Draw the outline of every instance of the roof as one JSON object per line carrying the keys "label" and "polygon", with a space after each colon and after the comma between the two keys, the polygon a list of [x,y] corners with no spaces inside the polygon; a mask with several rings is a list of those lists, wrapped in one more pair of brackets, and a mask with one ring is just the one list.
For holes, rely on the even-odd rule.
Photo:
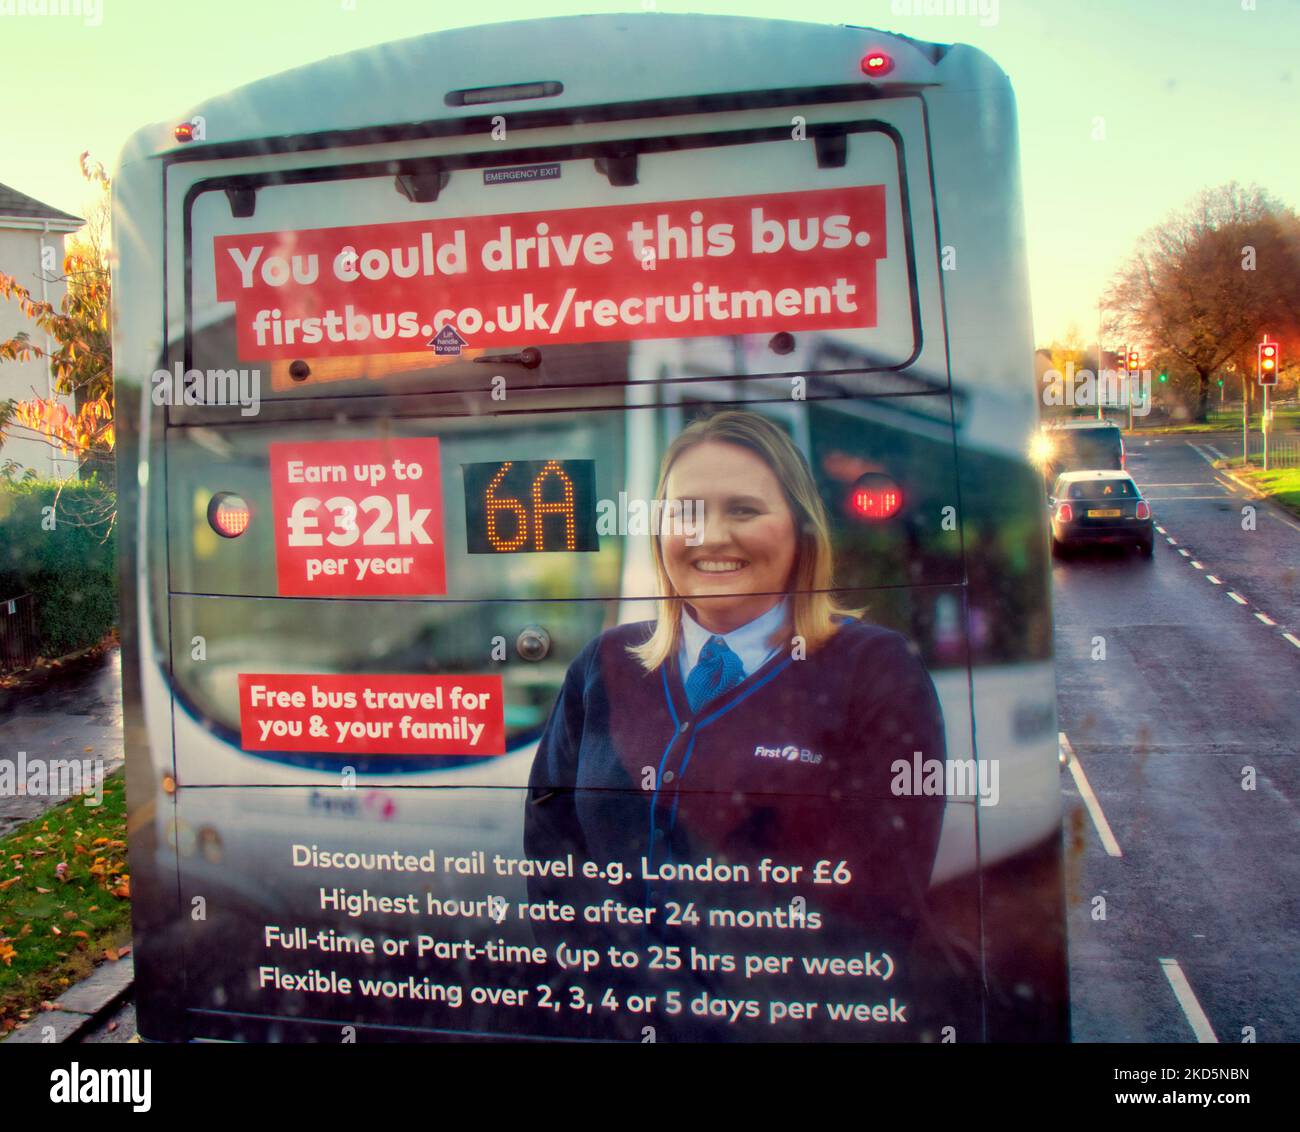
{"label": "roof", "polygon": [[1115,422],[1095,420],[1084,420],[1073,421],[1053,422],[1043,426],[1050,429],[1065,430],[1110,429],[1119,431],[1119,427]]}
{"label": "roof", "polygon": [[1111,469],[1109,470],[1093,470],[1077,471],[1062,473],[1057,477],[1059,482],[1073,482],[1120,479],[1132,481],[1132,475],[1123,469]]}
{"label": "roof", "polygon": [[6,185],[0,183],[0,218],[11,217],[33,220],[43,220],[58,221],[61,225],[68,224],[79,226],[84,223],[83,219],[54,208]]}
{"label": "roof", "polygon": [[[1009,90],[1009,79],[979,50],[959,44],[951,50],[879,31],[782,20],[678,13],[640,12],[546,18],[444,30],[403,39],[315,62],[242,86],[140,130],[125,143],[117,169],[159,154],[222,152],[254,141],[288,145],[289,140],[371,129],[379,125],[415,129],[432,122],[477,121],[496,113],[570,112],[575,108],[683,97],[729,96],[754,89],[815,88],[847,84],[864,90],[949,82],[958,91],[986,87]],[[447,103],[449,93],[562,79],[562,90],[535,101]],[[883,42],[888,43],[896,65],[887,76],[868,83],[861,70],[862,54]],[[179,142],[173,133],[177,124],[197,117],[222,125],[202,141]],[[755,60],[762,60],[762,80],[755,78]]]}

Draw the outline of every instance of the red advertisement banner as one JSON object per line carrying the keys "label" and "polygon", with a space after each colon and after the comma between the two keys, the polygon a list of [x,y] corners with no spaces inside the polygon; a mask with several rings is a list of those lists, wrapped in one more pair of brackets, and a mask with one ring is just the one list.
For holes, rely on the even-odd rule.
{"label": "red advertisement banner", "polygon": [[438,440],[434,437],[364,441],[272,442],[269,449],[278,592],[287,596],[422,595],[446,593],[444,535]]}
{"label": "red advertisement banner", "polygon": [[239,674],[241,749],[350,754],[495,755],[505,753],[502,679],[498,676]]}
{"label": "red advertisement banner", "polygon": [[877,264],[888,255],[883,184],[813,191],[530,212],[216,237],[215,248],[217,299],[235,304],[239,355],[250,360],[421,351],[453,355],[465,348],[590,342],[823,329],[872,328],[877,323]]}

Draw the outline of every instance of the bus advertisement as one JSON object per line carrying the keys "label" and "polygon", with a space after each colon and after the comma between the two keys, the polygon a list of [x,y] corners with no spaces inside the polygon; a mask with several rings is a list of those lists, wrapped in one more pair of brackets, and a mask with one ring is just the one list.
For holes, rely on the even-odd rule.
{"label": "bus advertisement", "polygon": [[480,1037],[684,1041],[1058,1042],[1069,1038],[1047,535],[1030,445],[1036,423],[1013,98],[1005,75],[982,53],[855,28],[724,17],[649,15],[544,20],[442,32],[341,56],[239,89],[131,139],[115,180],[115,302],[128,790],[139,1033],[148,1040],[425,1041]]}

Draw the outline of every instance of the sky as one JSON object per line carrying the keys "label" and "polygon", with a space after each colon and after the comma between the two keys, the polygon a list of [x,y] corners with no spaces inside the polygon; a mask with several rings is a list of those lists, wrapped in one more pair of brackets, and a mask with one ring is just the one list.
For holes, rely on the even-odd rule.
{"label": "sky", "polygon": [[1086,338],[1094,336],[1098,298],[1141,234],[1204,189],[1233,180],[1260,185],[1300,209],[1300,0],[802,0],[796,7],[767,0],[629,0],[616,5],[566,0],[476,0],[471,6],[416,0],[0,0],[0,54],[7,97],[0,118],[0,182],[63,210],[83,216],[92,195],[78,168],[78,154],[87,149],[112,171],[124,141],[140,125],[175,118],[203,99],[271,74],[357,48],[452,27],[542,16],[641,10],[720,13],[878,27],[937,42],[967,42],[989,53],[1009,75],[1018,101],[1035,340],[1042,346],[1075,328]]}

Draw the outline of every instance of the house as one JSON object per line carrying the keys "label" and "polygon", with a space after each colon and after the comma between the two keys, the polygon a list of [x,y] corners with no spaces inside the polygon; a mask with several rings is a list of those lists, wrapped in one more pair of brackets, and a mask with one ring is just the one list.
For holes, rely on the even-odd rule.
{"label": "house", "polygon": [[[12,276],[36,298],[52,303],[57,308],[67,290],[63,281],[64,237],[80,228],[85,222],[0,183],[0,271]],[[9,461],[35,469],[41,478],[63,478],[77,473],[77,460],[63,456],[56,446],[11,424],[0,447],[0,468]],[[23,361],[0,361],[0,402],[54,396],[53,378],[48,362],[42,358]],[[35,343],[45,349],[55,344],[23,315],[16,300],[0,301],[0,342],[26,330]],[[70,411],[74,411],[72,395],[58,397]]]}

